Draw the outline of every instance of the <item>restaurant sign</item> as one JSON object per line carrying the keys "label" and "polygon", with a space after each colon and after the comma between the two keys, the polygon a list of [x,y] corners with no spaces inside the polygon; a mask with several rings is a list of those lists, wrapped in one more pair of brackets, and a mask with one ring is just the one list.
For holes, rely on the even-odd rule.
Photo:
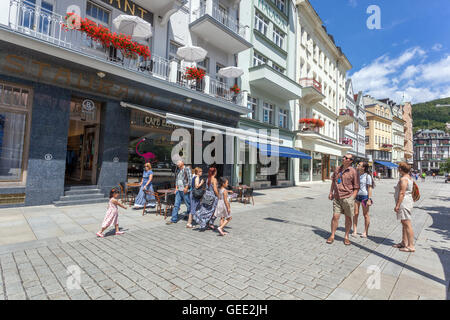
{"label": "restaurant sign", "polygon": [[114,7],[115,8],[120,10],[126,14],[130,15],[137,16],[152,24],[153,24],[153,14],[147,10],[136,4],[133,1],[129,0],[102,0],[103,2],[108,4]]}

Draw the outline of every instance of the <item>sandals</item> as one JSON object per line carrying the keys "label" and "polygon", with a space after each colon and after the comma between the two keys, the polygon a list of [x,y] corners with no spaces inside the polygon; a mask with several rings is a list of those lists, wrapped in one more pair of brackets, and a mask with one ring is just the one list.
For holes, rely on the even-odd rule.
{"label": "sandals", "polygon": [[217,229],[221,236],[225,236],[225,234],[221,228],[219,226]]}
{"label": "sandals", "polygon": [[95,234],[99,237],[104,238],[104,235],[102,233],[98,232]]}
{"label": "sandals", "polygon": [[344,245],[349,246],[347,245],[351,245],[351,243],[349,239],[344,239]]}
{"label": "sandals", "polygon": [[193,228],[192,224],[188,224],[187,223],[186,228],[188,228],[192,229]]}
{"label": "sandals", "polygon": [[415,249],[412,249],[408,247],[403,247],[399,249],[399,251],[413,253],[411,252],[415,252]]}
{"label": "sandals", "polygon": [[334,242],[334,238],[330,237],[326,242],[328,244],[332,244]]}
{"label": "sandals", "polygon": [[116,235],[121,235],[125,233],[121,231],[120,231],[119,231],[114,234]]}
{"label": "sandals", "polygon": [[395,243],[392,247],[397,248],[401,249],[399,248],[405,248],[405,245],[403,243],[403,242],[396,244]]}
{"label": "sandals", "polygon": [[367,233],[366,235],[362,234],[359,236],[362,238],[367,238],[368,237]]}

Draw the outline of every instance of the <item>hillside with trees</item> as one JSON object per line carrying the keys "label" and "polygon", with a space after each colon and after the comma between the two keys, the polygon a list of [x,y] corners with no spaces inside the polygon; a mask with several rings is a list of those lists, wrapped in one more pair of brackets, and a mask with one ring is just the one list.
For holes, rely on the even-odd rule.
{"label": "hillside with trees", "polygon": [[414,132],[420,129],[431,129],[446,130],[446,123],[450,123],[450,107],[436,107],[437,104],[444,105],[450,105],[450,97],[448,98],[440,99],[413,105],[412,112]]}

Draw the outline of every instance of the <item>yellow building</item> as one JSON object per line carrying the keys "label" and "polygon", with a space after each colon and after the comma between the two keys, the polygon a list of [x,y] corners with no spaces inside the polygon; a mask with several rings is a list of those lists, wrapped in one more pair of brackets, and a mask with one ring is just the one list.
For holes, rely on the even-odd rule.
{"label": "yellow building", "polygon": [[392,177],[393,175],[392,169],[395,169],[396,165],[392,163],[392,133],[393,119],[392,110],[390,106],[369,96],[364,96],[364,102],[366,113],[366,119],[367,123],[366,130],[366,153],[373,166],[373,169],[380,173],[382,177]]}

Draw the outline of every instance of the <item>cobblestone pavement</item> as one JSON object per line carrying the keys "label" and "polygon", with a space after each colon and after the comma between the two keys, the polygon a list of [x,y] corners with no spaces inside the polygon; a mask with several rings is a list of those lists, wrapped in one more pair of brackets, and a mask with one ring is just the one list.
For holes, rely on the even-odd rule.
{"label": "cobblestone pavement", "polygon": [[[93,238],[62,243],[56,242],[39,246],[14,250],[0,254],[0,299],[176,299],[305,299],[354,298],[355,294],[348,296],[349,288],[339,291],[345,282],[371,255],[388,248],[397,238],[390,238],[391,234],[397,236],[399,224],[393,212],[393,187],[396,181],[384,180],[377,183],[373,199],[375,204],[371,211],[372,218],[369,239],[352,238],[353,245],[346,247],[342,242],[344,218],[342,216],[335,243],[331,245],[324,243],[329,234],[332,204],[327,199],[329,184],[323,184],[277,190],[255,198],[256,206],[232,203],[233,218],[228,229],[230,234],[222,238],[216,232],[185,229],[185,221],[167,227],[162,219],[150,227],[136,225],[122,236],[108,236],[103,239]],[[420,183],[422,198],[420,211],[432,210],[427,207],[439,200],[444,203],[442,208],[433,207],[437,214],[447,213],[450,187],[441,180]],[[437,261],[444,270],[444,276],[435,275],[430,281],[441,281],[448,290],[448,271],[444,265],[448,259],[448,229],[440,240],[430,237],[445,247],[435,247],[443,253]],[[74,266],[80,268],[80,287],[76,288],[77,273],[67,276]],[[410,270],[426,278],[425,266],[418,265]],[[438,221],[433,219],[434,225],[426,230],[431,233],[437,233]],[[426,225],[424,218],[421,225],[415,225],[417,236]],[[402,253],[403,264],[412,254]],[[444,222],[448,224],[448,216],[441,215]],[[420,254],[421,246],[418,242],[416,255]],[[362,231],[363,222],[361,218],[358,231]],[[390,259],[387,252],[383,260]],[[396,279],[401,279],[401,270]]]}

